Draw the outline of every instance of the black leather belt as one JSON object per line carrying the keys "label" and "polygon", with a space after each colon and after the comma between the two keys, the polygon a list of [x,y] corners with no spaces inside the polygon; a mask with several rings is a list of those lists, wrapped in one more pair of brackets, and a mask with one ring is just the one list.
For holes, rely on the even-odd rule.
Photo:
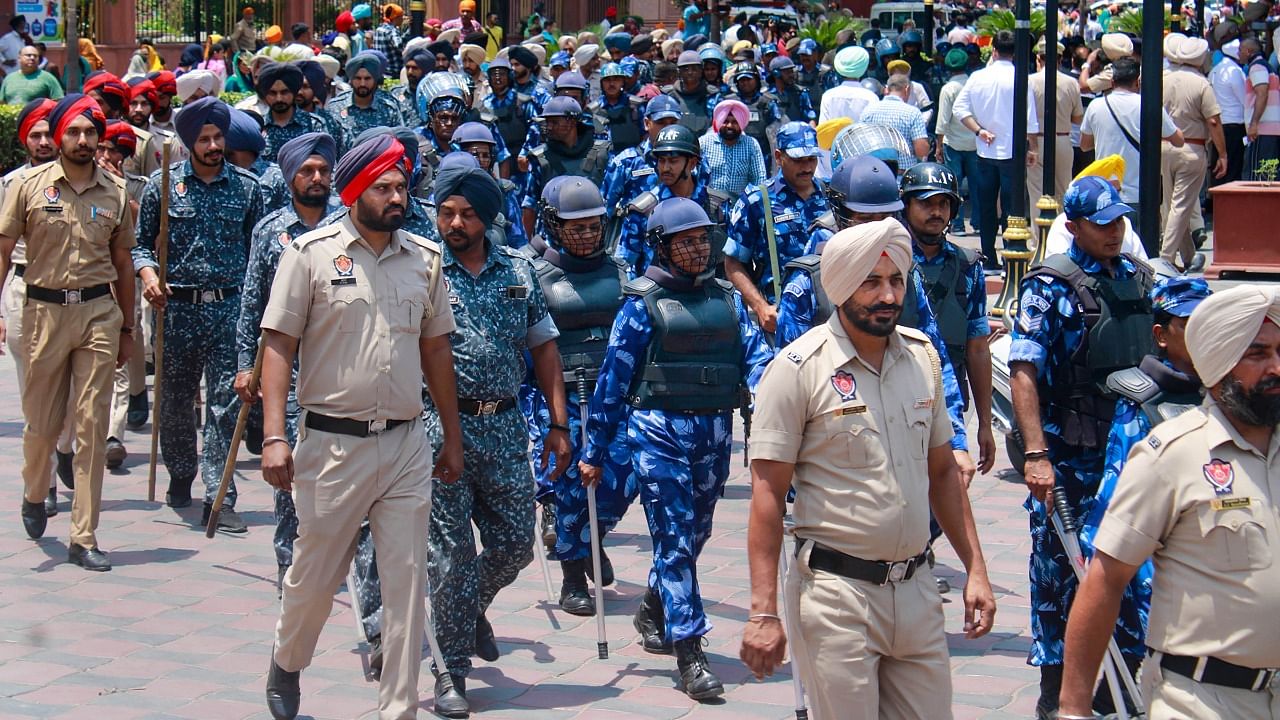
{"label": "black leather belt", "polygon": [[[808,564],[811,569],[820,570],[852,579],[862,580],[881,585],[906,581],[912,578],[918,568],[927,562],[927,551],[904,561],[894,562],[869,561],[849,555],[815,544],[810,552]],[[798,556],[803,546],[803,540],[796,544],[796,553]]]}
{"label": "black leather belt", "polygon": [[363,421],[328,416],[314,412],[308,410],[305,421],[306,427],[324,432],[348,435],[362,438],[381,434],[404,424],[411,422],[415,419]]}
{"label": "black leather belt", "polygon": [[[1212,657],[1199,657],[1183,656],[1161,653],[1160,667],[1198,682],[1254,691],[1260,691],[1267,688],[1276,676],[1276,671],[1271,669],[1257,669],[1244,667]],[[1148,648],[1148,656],[1154,655],[1156,651]]]}
{"label": "black leather belt", "polygon": [[458,404],[459,413],[463,415],[478,416],[485,416],[492,415],[509,410],[517,406],[515,398],[508,398],[493,400],[458,398]]}
{"label": "black leather belt", "polygon": [[71,305],[82,304],[106,295],[110,295],[110,284],[102,284],[87,288],[66,290],[62,289],[48,289],[33,285],[27,285],[26,292],[28,298],[45,302],[63,305]]}
{"label": "black leather belt", "polygon": [[26,269],[26,264],[20,263],[14,263],[14,274],[18,277],[24,277]]}
{"label": "black leather belt", "polygon": [[195,304],[206,304],[220,301],[226,298],[234,296],[240,292],[240,287],[218,288],[207,289],[174,287],[170,286],[172,293],[170,300]]}

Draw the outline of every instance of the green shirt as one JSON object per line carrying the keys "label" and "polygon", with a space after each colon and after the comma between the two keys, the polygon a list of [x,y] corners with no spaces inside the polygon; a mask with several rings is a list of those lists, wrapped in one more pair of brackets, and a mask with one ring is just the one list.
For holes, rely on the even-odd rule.
{"label": "green shirt", "polygon": [[0,86],[0,103],[18,105],[24,105],[34,99],[47,98],[56,100],[62,98],[65,93],[55,77],[47,71],[37,70],[35,74],[27,75],[21,72],[10,73],[4,77],[3,82]]}

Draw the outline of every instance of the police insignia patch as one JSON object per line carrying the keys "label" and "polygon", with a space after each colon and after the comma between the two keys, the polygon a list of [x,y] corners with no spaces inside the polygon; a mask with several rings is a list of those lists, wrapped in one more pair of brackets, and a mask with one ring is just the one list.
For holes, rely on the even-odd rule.
{"label": "police insignia patch", "polygon": [[1158,449],[1161,445],[1161,441],[1157,438],[1153,436],[1149,436],[1147,441],[1148,445],[1153,449]]}
{"label": "police insignia patch", "polygon": [[174,186],[174,192],[179,196],[185,196],[187,189],[184,181],[178,181]]}
{"label": "police insignia patch", "polygon": [[344,254],[335,257],[333,260],[334,267],[337,272],[339,277],[352,277],[354,268],[353,260],[348,256]]}
{"label": "police insignia patch", "polygon": [[1203,472],[1206,479],[1214,489],[1215,493],[1219,495],[1231,494],[1233,492],[1234,472],[1231,463],[1215,458],[1203,466]]}
{"label": "police insignia patch", "polygon": [[1043,313],[1049,309],[1050,305],[1046,299],[1038,295],[1028,294],[1023,300],[1018,319],[1019,330],[1028,333],[1036,332],[1040,329],[1043,319]]}
{"label": "police insignia patch", "polygon": [[795,364],[800,364],[803,360],[802,356],[797,353],[793,351],[790,351],[786,354],[786,358]]}
{"label": "police insignia patch", "polygon": [[842,401],[848,401],[853,400],[856,396],[856,383],[852,374],[844,370],[839,370],[831,376],[831,383],[836,392],[840,395]]}
{"label": "police insignia patch", "polygon": [[58,188],[54,186],[47,186],[43,192],[44,197],[51,203],[57,203],[60,197],[60,192]]}
{"label": "police insignia patch", "polygon": [[287,246],[291,243],[291,239],[287,231],[282,231],[278,237],[278,241],[281,246]]}

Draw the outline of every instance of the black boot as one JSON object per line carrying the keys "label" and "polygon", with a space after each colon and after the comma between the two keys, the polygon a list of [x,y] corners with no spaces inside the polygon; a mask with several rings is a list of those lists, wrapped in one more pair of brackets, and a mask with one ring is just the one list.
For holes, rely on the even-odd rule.
{"label": "black boot", "polygon": [[74,489],[75,481],[73,467],[75,452],[64,453],[55,449],[56,463],[56,473],[58,477],[67,489]]}
{"label": "black boot", "polygon": [[1036,707],[1036,720],[1050,720],[1055,717],[1059,704],[1059,697],[1062,683],[1063,665],[1041,665],[1040,669],[1040,695]]}
{"label": "black boot", "polygon": [[58,509],[57,505],[58,499],[56,491],[54,488],[50,488],[49,493],[44,502],[45,512],[47,517],[52,517],[58,514]]}
{"label": "black boot", "polygon": [[486,661],[493,662],[499,658],[500,651],[497,645],[492,626],[482,612],[477,616],[475,630],[475,651],[477,656]]}
{"label": "black boot", "polygon": [[38,539],[43,536],[47,526],[47,515],[43,501],[32,503],[23,499],[21,514],[25,531],[31,539]]}
{"label": "black boot", "polygon": [[371,677],[376,680],[380,680],[384,659],[381,636],[379,635],[368,639],[369,651],[369,664]]}
{"label": "black boot", "polygon": [[149,417],[149,405],[147,393],[143,392],[136,395],[131,395],[128,402],[126,418],[126,427],[130,430],[136,431],[145,426]]}
{"label": "black boot", "polygon": [[189,507],[192,503],[191,488],[195,478],[183,479],[171,477],[169,482],[169,486],[165,496],[165,504],[172,508],[184,508]]}
{"label": "black boot", "polygon": [[300,671],[292,672],[285,671],[276,664],[273,655],[267,680],[266,691],[267,706],[274,720],[293,720],[299,712],[300,698]]}
{"label": "black boot", "polygon": [[702,649],[702,637],[694,637],[679,641],[674,644],[678,667],[681,678],[681,688],[690,698],[701,701],[719,697],[724,693],[723,686],[718,677],[711,672],[708,661]]}
{"label": "black boot", "polygon": [[468,718],[470,713],[469,703],[466,698],[465,677],[455,677],[446,671],[437,675],[435,685],[434,711],[439,715],[449,718]]}
{"label": "black boot", "polygon": [[569,614],[577,616],[593,616],[595,612],[595,604],[588,590],[586,567],[588,560],[561,561],[563,578],[561,594],[559,602],[562,609]]}
{"label": "black boot", "polygon": [[[610,560],[603,546],[604,535],[602,533],[601,538],[601,565],[602,585],[606,587],[610,586],[615,582],[614,570]],[[589,555],[586,561],[586,572],[588,577],[594,582],[594,566]]]}
{"label": "black boot", "polygon": [[641,636],[642,646],[645,651],[650,653],[668,655],[673,652],[672,646],[666,639],[664,635],[665,627],[665,615],[661,599],[651,587],[644,597],[633,619],[633,625]]}
{"label": "black boot", "polygon": [[557,542],[556,519],[556,510],[553,502],[549,500],[541,504],[541,516],[540,531],[543,544],[546,549],[550,551],[554,550]]}

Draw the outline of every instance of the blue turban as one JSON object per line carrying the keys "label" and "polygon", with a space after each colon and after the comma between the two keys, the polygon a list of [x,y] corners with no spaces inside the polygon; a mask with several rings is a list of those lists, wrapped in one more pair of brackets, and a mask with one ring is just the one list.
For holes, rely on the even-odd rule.
{"label": "blue turban", "polygon": [[261,154],[265,147],[265,140],[262,133],[261,125],[245,112],[234,108],[230,111],[230,120],[228,129],[224,130],[226,146],[228,150],[245,151]]}
{"label": "blue turban", "polygon": [[231,119],[230,112],[231,108],[216,97],[207,96],[184,105],[176,115],[174,121],[179,138],[188,149],[192,149],[203,127],[207,124],[213,124],[226,135],[229,128]]}
{"label": "blue turban", "polygon": [[255,75],[255,90],[260,97],[264,97],[270,88],[278,81],[283,81],[292,94],[296,94],[301,88],[303,80],[303,75],[299,67],[293,64],[285,62],[270,62],[261,67]]}
{"label": "blue turban", "polygon": [[204,54],[202,46],[198,44],[193,43],[185,46],[180,55],[179,65],[182,67],[192,67],[204,60]]}
{"label": "blue turban", "polygon": [[371,5],[367,3],[361,3],[353,6],[351,12],[354,20],[368,19],[372,17],[372,12]]}
{"label": "blue turban", "polygon": [[378,126],[366,130],[357,136],[353,146],[362,144],[366,141],[382,135],[391,135],[401,143],[407,156],[415,162],[415,170],[418,166],[419,138],[413,129],[403,126],[392,127]]}
{"label": "blue turban", "polygon": [[425,48],[415,48],[411,53],[404,55],[403,60],[406,63],[412,61],[424,72],[429,72],[434,70],[436,63],[435,56]]}
{"label": "blue turban", "polygon": [[297,65],[307,84],[314,93],[317,102],[323,103],[327,96],[327,77],[323,67],[317,62],[313,60],[299,61]]}
{"label": "blue turban", "polygon": [[357,54],[347,61],[345,69],[348,80],[352,79],[359,70],[364,69],[372,75],[376,83],[381,84],[383,76],[382,64],[378,57],[368,50]]}
{"label": "blue turban", "polygon": [[456,195],[464,197],[475,211],[486,227],[490,225],[501,211],[505,199],[500,187],[492,175],[476,166],[459,165],[446,168],[442,166],[436,175],[434,199],[438,208],[449,198]]}
{"label": "blue turban", "polygon": [[332,169],[336,161],[336,144],[333,138],[326,133],[316,132],[309,132],[292,139],[281,146],[278,152],[277,160],[287,184],[291,183],[294,176],[305,161],[312,155],[320,155]]}
{"label": "blue turban", "polygon": [[441,171],[453,168],[461,168],[465,169],[474,168],[479,168],[478,162],[473,155],[468,152],[462,151],[454,151],[445,155],[440,161],[437,171]]}
{"label": "blue turban", "polygon": [[624,53],[630,52],[632,43],[632,38],[630,34],[625,32],[607,34],[604,39],[604,44],[607,49],[612,50],[618,50]]}

